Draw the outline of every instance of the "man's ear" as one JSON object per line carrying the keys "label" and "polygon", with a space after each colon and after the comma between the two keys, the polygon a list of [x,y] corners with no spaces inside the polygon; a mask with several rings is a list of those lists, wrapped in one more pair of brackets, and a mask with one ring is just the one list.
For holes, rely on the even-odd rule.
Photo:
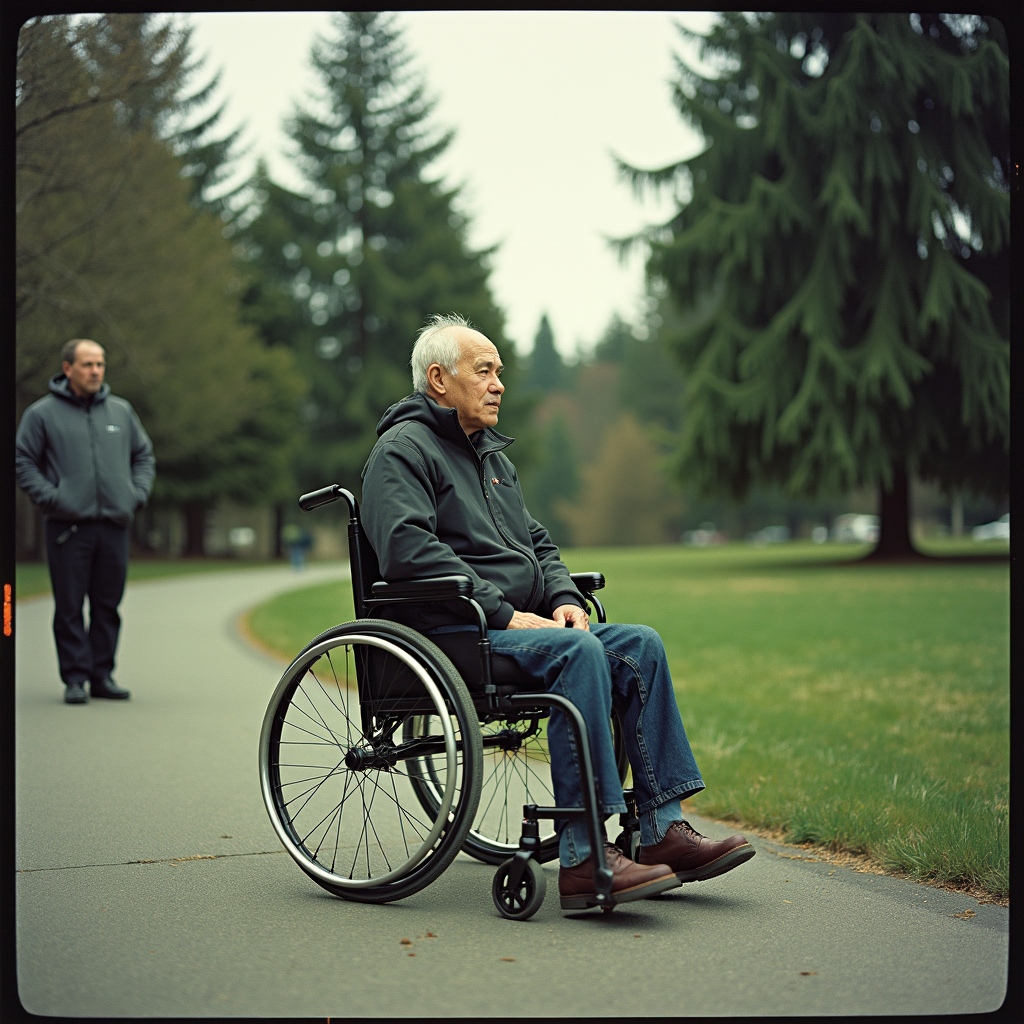
{"label": "man's ear", "polygon": [[426,372],[428,384],[433,391],[437,394],[442,395],[446,394],[446,387],[443,380],[442,367],[436,363],[431,363]]}

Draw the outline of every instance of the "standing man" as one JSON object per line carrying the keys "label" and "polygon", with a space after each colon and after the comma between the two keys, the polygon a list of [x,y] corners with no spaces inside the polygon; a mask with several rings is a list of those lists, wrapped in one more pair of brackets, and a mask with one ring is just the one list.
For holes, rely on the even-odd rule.
{"label": "standing man", "polygon": [[[75,339],[62,349],[62,371],[49,380],[49,393],[26,409],[16,435],[16,472],[19,485],[44,512],[47,554],[55,604],[54,632],[66,704],[86,704],[90,696],[126,700],[131,694],[111,679],[120,626],[118,608],[124,592],[128,555],[128,526],[134,514],[148,499],[156,471],[151,442],[129,402],[112,395],[105,381],[104,349],[93,340]],[[87,634],[83,622],[84,595],[89,594],[90,624]]]}

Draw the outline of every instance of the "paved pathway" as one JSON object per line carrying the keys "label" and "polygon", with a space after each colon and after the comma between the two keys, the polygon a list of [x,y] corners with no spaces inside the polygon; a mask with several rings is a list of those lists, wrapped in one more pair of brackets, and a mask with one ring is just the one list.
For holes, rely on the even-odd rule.
{"label": "paved pathway", "polygon": [[[373,1016],[914,1014],[984,1012],[1002,1004],[1007,976],[1008,910],[916,884],[793,858],[802,851],[754,838],[758,856],[731,874],[613,912],[563,915],[557,907],[555,866],[549,864],[548,902],[529,923],[499,919],[490,901],[491,869],[461,855],[436,884],[397,905],[367,906],[334,899],[308,880],[281,850],[262,804],[258,786],[257,741],[262,715],[281,668],[242,643],[234,626],[239,612],[274,592],[345,572],[336,567],[309,567],[301,577],[287,569],[253,570],[135,583],[127,591],[117,679],[134,691],[130,702],[64,706],[50,631],[51,601],[27,601],[17,609],[17,930],[19,995],[31,1013],[62,1016]],[[727,830],[694,820],[697,827],[717,838]]]}

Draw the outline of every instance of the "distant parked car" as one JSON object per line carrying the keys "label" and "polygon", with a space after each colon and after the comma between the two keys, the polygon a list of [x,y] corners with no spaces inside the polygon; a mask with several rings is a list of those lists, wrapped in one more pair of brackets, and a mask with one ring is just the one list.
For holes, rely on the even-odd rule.
{"label": "distant parked car", "polygon": [[758,531],[749,534],[746,539],[747,543],[757,545],[783,543],[790,540],[790,531],[788,527],[784,526],[767,526]]}
{"label": "distant parked car", "polygon": [[704,522],[695,530],[688,530],[683,535],[683,543],[688,546],[704,547],[726,543],[729,535],[725,532],[717,530],[714,522]]}
{"label": "distant parked car", "polygon": [[972,531],[972,536],[975,541],[987,541],[994,540],[1009,541],[1010,536],[1009,513],[1006,513],[997,520],[993,522],[977,526]]}
{"label": "distant parked car", "polygon": [[838,516],[833,526],[833,540],[842,543],[873,543],[878,540],[879,532],[879,517],[874,515],[848,513]]}

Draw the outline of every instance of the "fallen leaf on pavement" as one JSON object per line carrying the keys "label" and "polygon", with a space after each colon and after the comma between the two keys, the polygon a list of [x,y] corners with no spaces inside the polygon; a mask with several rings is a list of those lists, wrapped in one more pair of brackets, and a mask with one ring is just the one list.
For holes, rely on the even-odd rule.
{"label": "fallen leaf on pavement", "polygon": [[977,915],[976,912],[972,910],[968,909],[960,913],[949,915],[952,917],[965,920]]}
{"label": "fallen leaf on pavement", "polygon": [[405,945],[412,945],[412,941],[407,938],[403,938],[400,940],[400,944]]}
{"label": "fallen leaf on pavement", "polygon": [[514,962],[515,958],[509,957],[503,957],[502,956],[501,961],[506,962]]}
{"label": "fallen leaf on pavement", "polygon": [[802,971],[798,973],[802,976],[812,976],[818,973],[814,971]]}

